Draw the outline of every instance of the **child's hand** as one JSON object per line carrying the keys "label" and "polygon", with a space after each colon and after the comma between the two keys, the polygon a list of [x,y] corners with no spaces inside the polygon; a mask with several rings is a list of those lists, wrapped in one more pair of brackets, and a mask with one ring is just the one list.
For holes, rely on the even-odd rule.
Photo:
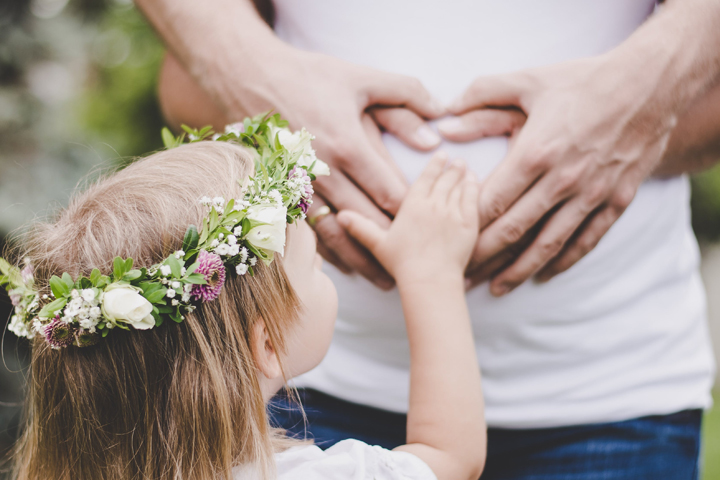
{"label": "child's hand", "polygon": [[450,163],[446,170],[447,156],[441,152],[434,156],[417,182],[412,186],[390,228],[385,230],[372,221],[353,211],[343,211],[338,214],[338,220],[354,238],[367,248],[397,281],[434,277],[441,273],[462,275],[468,262],[479,231],[479,219],[478,206],[479,186],[477,180],[467,172],[464,163],[457,160]]}

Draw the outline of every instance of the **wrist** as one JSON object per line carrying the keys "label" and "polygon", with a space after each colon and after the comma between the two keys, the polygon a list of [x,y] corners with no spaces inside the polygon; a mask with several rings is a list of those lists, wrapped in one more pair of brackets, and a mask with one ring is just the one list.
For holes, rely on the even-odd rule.
{"label": "wrist", "polygon": [[451,266],[439,264],[434,266],[429,264],[402,268],[398,269],[395,274],[395,280],[399,290],[404,290],[429,287],[434,288],[439,285],[456,286],[464,291],[464,273],[463,269]]}

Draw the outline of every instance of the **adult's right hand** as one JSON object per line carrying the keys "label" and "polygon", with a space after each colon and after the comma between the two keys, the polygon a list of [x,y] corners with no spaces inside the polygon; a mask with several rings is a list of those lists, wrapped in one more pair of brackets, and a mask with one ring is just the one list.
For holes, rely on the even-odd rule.
{"label": "adult's right hand", "polygon": [[[284,44],[275,45],[272,62],[258,63],[253,69],[235,73],[230,70],[222,73],[233,86],[215,100],[225,111],[226,118],[231,121],[264,111],[275,110],[289,121],[292,129],[304,127],[317,137],[314,143],[319,157],[331,166],[332,175],[317,180],[316,192],[334,211],[353,210],[387,228],[407,191],[406,181],[385,150],[380,138],[379,124],[389,131],[402,132],[405,142],[418,149],[434,148],[439,142],[422,120],[436,118],[444,113],[444,107],[432,97],[417,79],[352,64],[324,55],[297,50]],[[365,250],[349,237],[342,228],[329,226],[335,219],[330,218],[322,220],[323,228],[316,228],[323,250],[334,253],[327,258],[335,264],[338,258],[348,270],[357,271],[382,288],[392,288],[393,281]],[[408,125],[417,125],[415,133],[408,131]],[[372,109],[372,117],[365,112]]]}

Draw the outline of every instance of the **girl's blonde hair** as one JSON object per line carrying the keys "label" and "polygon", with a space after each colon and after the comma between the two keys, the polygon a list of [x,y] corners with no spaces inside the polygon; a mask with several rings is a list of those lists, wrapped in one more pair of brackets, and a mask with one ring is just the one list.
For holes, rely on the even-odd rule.
{"label": "girl's blonde hair", "polygon": [[[285,352],[285,334],[296,319],[299,302],[283,270],[281,257],[268,266],[257,267],[255,277],[229,275],[219,299],[203,304],[181,324],[172,323],[147,331],[116,331],[93,347],[52,350],[42,339],[33,343],[25,431],[16,449],[15,477],[22,480],[71,479],[231,479],[233,466],[255,463],[266,476],[271,474],[277,435],[268,423],[250,337],[256,323],[263,320],[276,351]],[[151,266],[181,247],[184,232],[190,224],[200,225],[206,211],[197,200],[204,195],[241,198],[240,182],[254,171],[251,154],[242,147],[222,142],[199,142],[154,154],[101,181],[74,197],[55,222],[40,224],[33,229],[25,249],[36,268],[36,283],[45,293],[52,274],[88,275],[95,266],[109,275],[114,256],[132,257],[138,266]]]}

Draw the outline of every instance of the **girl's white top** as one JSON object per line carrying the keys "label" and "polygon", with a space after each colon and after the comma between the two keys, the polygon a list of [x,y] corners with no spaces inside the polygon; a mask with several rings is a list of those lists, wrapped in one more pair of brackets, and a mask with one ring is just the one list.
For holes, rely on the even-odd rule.
{"label": "girl's white top", "polygon": [[[699,251],[690,226],[688,179],[681,177],[665,180],[649,179],[640,188],[633,203],[592,252],[569,270],[542,286],[529,281],[505,298],[492,298],[484,284],[466,294],[476,335],[477,355],[483,372],[487,419],[490,426],[517,428],[544,427],[611,421],[709,406],[714,365],[706,323],[705,293],[699,275]],[[478,76],[501,73],[604,53],[625,40],[654,10],[655,0],[393,0],[338,1],[334,0],[275,0],[277,35],[300,48],[325,53],[354,63],[417,77],[440,101],[451,102]],[[325,361],[299,383],[351,401],[400,412],[408,407],[409,351],[398,291],[382,292],[359,276],[346,276],[326,263],[327,271],[335,281],[341,301],[334,341]],[[441,147],[452,156],[465,158],[482,179],[506,156],[506,138],[490,138],[463,144],[444,143]],[[430,155],[412,151],[387,134],[385,144],[410,181],[423,170]]]}
{"label": "girl's white top", "polygon": [[[297,446],[276,455],[278,480],[436,480],[434,473],[421,459],[410,453],[398,451],[391,451],[378,446],[371,446],[358,440],[343,440],[324,451],[315,445]],[[234,473],[237,480],[255,479],[258,473],[248,467],[239,467]]]}

